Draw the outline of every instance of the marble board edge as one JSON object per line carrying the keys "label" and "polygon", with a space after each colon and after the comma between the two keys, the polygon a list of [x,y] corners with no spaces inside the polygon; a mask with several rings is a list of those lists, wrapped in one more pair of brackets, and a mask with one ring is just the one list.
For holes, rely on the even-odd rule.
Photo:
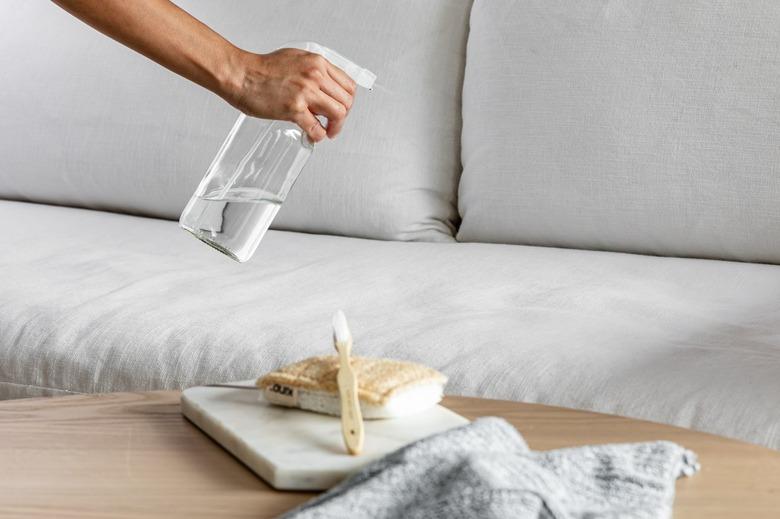
{"label": "marble board edge", "polygon": [[[363,467],[324,469],[315,470],[310,473],[304,473],[286,466],[280,466],[280,460],[272,453],[264,453],[262,448],[257,447],[256,438],[249,438],[237,431],[237,421],[223,421],[224,416],[221,412],[211,408],[214,398],[224,397],[231,393],[246,403],[245,395],[252,390],[253,381],[242,381],[230,384],[240,386],[250,386],[245,389],[237,389],[226,386],[219,387],[197,386],[186,389],[181,394],[181,412],[187,419],[205,434],[273,488],[280,490],[309,491],[321,491],[332,487]],[[435,421],[441,418],[450,423],[442,429],[430,431],[426,435],[435,433],[471,422],[466,417],[438,404]],[[420,439],[425,435],[407,439],[409,443]],[[383,455],[403,446],[403,444],[386,451]],[[375,422],[384,422],[371,420],[366,423],[370,426]],[[373,459],[368,458],[362,465],[368,464]],[[309,411],[293,411],[309,415]],[[313,413],[318,417],[324,416]]]}
{"label": "marble board edge", "polygon": [[[197,402],[190,398],[185,388],[181,396],[181,414],[192,423],[218,445],[224,449],[268,484],[275,488],[279,488],[274,482],[276,478],[273,466],[265,460],[253,463],[251,460],[256,457],[248,446],[233,434],[225,434],[231,439],[229,443],[219,439],[225,436],[218,434],[218,427]],[[202,386],[188,389],[202,389]],[[298,488],[290,488],[290,490],[303,490]],[[242,388],[236,391],[244,391]]]}

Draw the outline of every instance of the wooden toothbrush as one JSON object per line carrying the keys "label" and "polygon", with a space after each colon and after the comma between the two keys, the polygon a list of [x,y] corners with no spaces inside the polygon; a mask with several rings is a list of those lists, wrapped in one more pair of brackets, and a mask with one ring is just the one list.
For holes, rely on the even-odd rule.
{"label": "wooden toothbrush", "polygon": [[343,439],[348,452],[353,455],[358,455],[362,451],[364,440],[364,433],[362,416],[359,403],[357,377],[350,364],[350,357],[352,345],[352,337],[344,313],[340,310],[333,316],[333,329],[334,345],[340,357],[340,364],[337,377],[341,406],[341,419]]}

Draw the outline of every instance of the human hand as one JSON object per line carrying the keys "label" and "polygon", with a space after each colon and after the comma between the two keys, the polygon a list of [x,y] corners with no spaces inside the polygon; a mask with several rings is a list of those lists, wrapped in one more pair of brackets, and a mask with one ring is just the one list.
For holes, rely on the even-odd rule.
{"label": "human hand", "polygon": [[[327,136],[332,139],[340,132],[351,107],[357,85],[348,75],[321,56],[301,50],[285,48],[263,55],[241,51],[234,73],[221,94],[229,103],[248,115],[269,119],[284,120],[298,124],[313,142],[319,142]],[[316,119],[315,115],[322,115],[328,119],[327,129]]]}

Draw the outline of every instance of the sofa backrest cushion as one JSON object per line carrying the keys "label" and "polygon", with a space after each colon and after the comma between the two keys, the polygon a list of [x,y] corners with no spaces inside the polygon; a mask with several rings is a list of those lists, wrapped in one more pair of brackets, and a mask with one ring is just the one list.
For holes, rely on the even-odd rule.
{"label": "sofa backrest cushion", "polygon": [[701,2],[658,1],[530,0],[477,0],[472,11],[463,99],[462,178],[459,191],[459,207],[462,219],[458,240],[557,246],[780,263],[780,3],[769,0]]}
{"label": "sofa backrest cushion", "polygon": [[[452,240],[457,216],[456,195],[460,166],[460,101],[470,0],[393,1],[339,0],[284,1],[280,0],[183,0],[177,3],[239,46],[258,52],[268,52],[288,41],[313,40],[333,48],[379,75],[374,92],[360,91],[342,134],[336,140],[319,144],[274,223],[276,228],[384,239],[419,240]],[[239,113],[216,96],[175,75],[91,29],[50,2],[0,2],[0,197],[118,211],[175,219],[186,204]]]}

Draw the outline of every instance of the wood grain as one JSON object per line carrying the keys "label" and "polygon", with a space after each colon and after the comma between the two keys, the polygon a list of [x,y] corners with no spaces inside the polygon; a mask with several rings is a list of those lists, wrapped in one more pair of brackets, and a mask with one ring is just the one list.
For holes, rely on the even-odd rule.
{"label": "wood grain", "polygon": [[[274,491],[179,415],[178,392],[152,392],[28,399],[0,403],[0,517],[111,517],[140,518],[157,517],[274,517],[311,497],[310,493]],[[674,518],[778,517],[780,508],[780,452],[678,428],[612,416],[531,404],[455,397],[447,397],[445,405],[470,418],[491,415],[503,416],[516,426],[535,450],[595,443],[669,439],[698,452],[704,468],[695,478],[679,480]]]}

